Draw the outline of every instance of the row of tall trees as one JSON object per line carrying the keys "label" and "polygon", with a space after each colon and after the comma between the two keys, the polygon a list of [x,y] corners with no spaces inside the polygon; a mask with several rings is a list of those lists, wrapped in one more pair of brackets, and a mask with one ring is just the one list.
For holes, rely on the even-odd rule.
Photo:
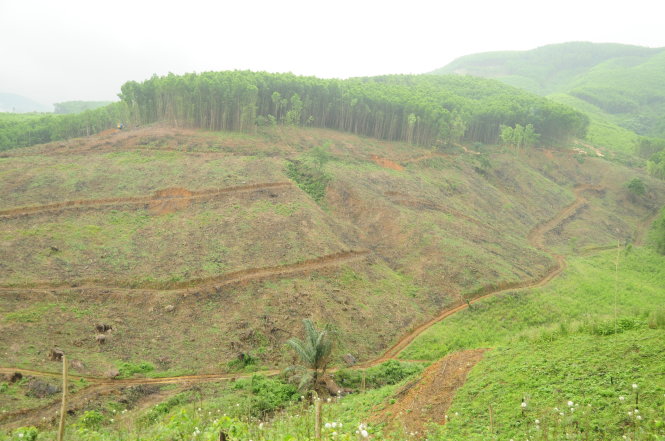
{"label": "row of tall trees", "polygon": [[156,76],[142,82],[129,81],[121,87],[120,102],[78,114],[33,116],[20,119],[0,116],[0,150],[96,133],[119,123],[142,124],[165,121],[176,126],[193,127],[211,130],[255,131],[257,126],[279,124],[330,128],[378,138],[428,146],[457,143],[463,140],[493,144],[500,141],[501,126],[518,127],[532,127],[543,143],[558,144],[572,137],[584,137],[588,123],[586,116],[567,107],[492,80],[470,77],[422,75],[394,75],[341,80],[247,71],[225,71],[196,74]]}
{"label": "row of tall trees", "polygon": [[119,102],[77,114],[0,114],[0,151],[15,148],[22,147],[59,140],[91,135],[115,126],[129,117],[126,104]]}
{"label": "row of tall trees", "polygon": [[500,127],[500,136],[501,142],[505,145],[511,146],[519,149],[520,148],[532,147],[538,143],[540,136],[535,130],[533,124],[528,124],[524,126],[517,124],[513,127],[502,125]]}
{"label": "row of tall trees", "polygon": [[458,142],[464,139],[489,143],[498,143],[501,125],[531,124],[544,141],[554,144],[575,136],[584,136],[588,122],[586,116],[569,108],[494,81],[468,77],[455,77],[400,75],[340,80],[246,71],[227,71],[196,74],[155,76],[141,83],[131,81],[122,85],[120,97],[127,106],[134,121],[141,124],[164,120],[178,126],[188,126],[216,130],[252,131],[259,124],[285,124],[331,128],[374,137],[423,145]]}

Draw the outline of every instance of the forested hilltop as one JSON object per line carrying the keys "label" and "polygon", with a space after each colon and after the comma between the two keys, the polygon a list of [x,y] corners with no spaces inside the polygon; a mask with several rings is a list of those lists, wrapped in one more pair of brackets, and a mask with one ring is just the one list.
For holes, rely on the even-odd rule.
{"label": "forested hilltop", "polygon": [[549,95],[586,113],[595,114],[600,118],[641,135],[665,137],[665,48],[652,48],[615,44],[602,44],[583,42],[573,42],[561,44],[550,45],[527,51],[493,52],[475,54],[462,57],[433,72],[435,74],[449,74],[453,73],[499,79],[503,82],[542,95]]}
{"label": "forested hilltop", "polygon": [[128,81],[121,88],[121,102],[77,115],[47,116],[0,125],[0,149],[6,149],[98,132],[114,125],[115,121],[135,125],[164,121],[179,127],[252,132],[259,126],[279,124],[328,128],[389,140],[403,141],[417,145],[447,144],[462,141],[496,143],[499,139],[501,126],[531,125],[543,143],[560,144],[573,137],[584,137],[589,119],[583,114],[568,107],[492,80],[452,76],[396,75],[341,80],[247,71],[227,71],[196,74],[155,76],[143,82]]}

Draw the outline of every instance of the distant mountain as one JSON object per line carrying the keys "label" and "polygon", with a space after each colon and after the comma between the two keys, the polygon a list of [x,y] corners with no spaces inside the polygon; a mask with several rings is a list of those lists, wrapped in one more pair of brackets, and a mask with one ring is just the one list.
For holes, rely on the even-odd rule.
{"label": "distant mountain", "polygon": [[0,112],[26,113],[29,112],[51,112],[52,110],[47,106],[20,95],[9,93],[0,93]]}
{"label": "distant mountain", "polygon": [[433,72],[435,74],[464,74],[497,79],[505,83],[547,96],[553,94],[552,98],[574,106],[578,109],[595,115],[597,121],[610,122],[641,135],[665,137],[665,48],[653,48],[607,43],[573,42],[546,46],[528,51],[492,52],[464,56]]}
{"label": "distant mountain", "polygon": [[66,101],[68,102],[54,103],[54,113],[59,114],[66,114],[79,113],[83,112],[87,110],[91,110],[108,105],[112,101]]}

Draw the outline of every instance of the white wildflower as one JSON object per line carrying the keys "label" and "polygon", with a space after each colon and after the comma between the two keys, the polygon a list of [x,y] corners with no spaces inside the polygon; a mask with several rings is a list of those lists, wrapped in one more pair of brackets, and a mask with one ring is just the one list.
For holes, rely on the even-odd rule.
{"label": "white wildflower", "polygon": [[634,390],[637,389],[638,389],[638,385],[634,383],[633,382],[632,387]]}
{"label": "white wildflower", "polygon": [[367,431],[363,429],[363,430],[360,431],[360,435],[364,438],[368,438],[369,435]]}
{"label": "white wildflower", "polygon": [[521,405],[522,408],[526,408],[527,407],[527,403],[526,402],[522,402]]}
{"label": "white wildflower", "polygon": [[626,400],[625,399],[625,397],[623,396],[619,396],[619,400],[622,401]]}
{"label": "white wildflower", "polygon": [[327,424],[326,422],[324,426],[326,429],[330,429],[332,427],[331,423],[327,422]]}
{"label": "white wildflower", "polygon": [[642,418],[642,416],[641,415],[637,415],[636,418],[637,420],[641,420]]}
{"label": "white wildflower", "polygon": [[572,401],[568,401],[568,403],[567,403],[569,407],[570,407],[574,406],[574,402]]}

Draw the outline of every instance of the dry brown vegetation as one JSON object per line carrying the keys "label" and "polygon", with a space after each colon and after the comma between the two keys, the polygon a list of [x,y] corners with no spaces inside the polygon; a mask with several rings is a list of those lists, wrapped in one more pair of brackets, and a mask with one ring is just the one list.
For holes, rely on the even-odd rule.
{"label": "dry brown vegetation", "polygon": [[[632,237],[637,227],[663,199],[663,185],[643,176],[651,192],[640,201],[629,201],[621,185],[637,172],[597,157],[580,162],[567,151],[492,152],[490,168],[480,168],[476,156],[458,150],[441,154],[403,144],[383,142],[327,130],[280,128],[253,135],[196,132],[162,127],[147,127],[13,151],[0,158],[4,216],[0,222],[1,270],[0,319],[2,365],[58,370],[45,354],[56,346],[82,362],[79,373],[101,375],[120,361],[152,362],[158,370],[216,372],[239,354],[252,352],[266,365],[291,361],[282,344],[296,331],[302,316],[332,323],[340,330],[344,351],[366,360],[381,353],[401,336],[460,299],[480,295],[490,286],[506,286],[541,277],[555,264],[547,253],[528,242],[527,233],[572,203],[577,184],[604,190],[585,194],[586,203],[545,237],[556,249],[570,246],[571,237],[578,248],[603,245]],[[326,144],[332,159],[324,168],[332,178],[322,207],[294,185],[284,185],[286,160],[306,157],[312,147]],[[95,322],[113,323],[114,330],[103,346],[95,342]],[[261,184],[267,188],[242,188]]]}

